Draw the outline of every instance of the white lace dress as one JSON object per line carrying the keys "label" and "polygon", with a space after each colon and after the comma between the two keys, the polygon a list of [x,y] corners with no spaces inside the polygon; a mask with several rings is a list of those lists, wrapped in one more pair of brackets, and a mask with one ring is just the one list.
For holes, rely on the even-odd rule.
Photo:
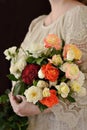
{"label": "white lace dress", "polygon": [[[34,55],[38,55],[40,51],[45,51],[43,40],[48,34],[57,34],[59,37],[64,39],[66,43],[74,43],[78,45],[83,52],[83,56],[82,61],[81,68],[84,73],[86,78],[84,86],[87,87],[87,7],[83,5],[79,5],[68,11],[63,15],[59,17],[56,21],[51,24],[47,26],[44,26],[44,20],[46,16],[46,15],[41,16],[33,21],[30,26],[29,30],[21,46],[26,50],[30,49],[29,50],[29,51],[34,53]],[[50,108],[52,112],[45,114],[42,113],[39,115],[29,117],[29,125],[28,130],[87,130],[87,96],[84,97],[75,99],[77,100],[76,103],[70,104],[67,105],[62,102],[61,102],[57,105],[51,108]],[[20,54],[21,56],[21,51]]]}

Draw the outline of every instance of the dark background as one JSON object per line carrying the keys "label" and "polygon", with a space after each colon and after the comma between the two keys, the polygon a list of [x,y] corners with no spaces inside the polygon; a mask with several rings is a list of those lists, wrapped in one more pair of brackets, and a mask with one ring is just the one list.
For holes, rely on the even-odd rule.
{"label": "dark background", "polygon": [[48,0],[0,0],[0,94],[2,94],[7,88],[11,88],[11,83],[7,77],[6,76],[8,73],[9,75],[9,62],[6,60],[4,54],[3,56],[3,51],[8,48],[15,45],[18,47],[20,45],[24,38],[28,30],[29,25],[33,19],[39,16],[40,15],[44,14],[48,14],[50,10],[50,6]]}

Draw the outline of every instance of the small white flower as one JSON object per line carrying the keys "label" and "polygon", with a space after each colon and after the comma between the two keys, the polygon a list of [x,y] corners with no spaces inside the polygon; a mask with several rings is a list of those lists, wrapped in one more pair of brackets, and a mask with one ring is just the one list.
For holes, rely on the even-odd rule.
{"label": "small white flower", "polygon": [[70,91],[70,90],[67,84],[63,82],[59,85],[57,85],[55,86],[58,91],[58,93],[62,96],[60,97],[66,98],[68,95]]}
{"label": "small white flower", "polygon": [[74,51],[73,50],[69,50],[67,53],[67,60],[72,61],[75,57]]}
{"label": "small white flower", "polygon": [[9,60],[13,58],[13,56],[14,58],[17,53],[16,51],[17,47],[15,46],[12,47],[10,47],[10,48],[5,50],[4,52],[4,56],[5,55],[7,60]]}
{"label": "small white flower", "polygon": [[24,95],[25,95],[28,102],[31,102],[35,104],[36,103],[43,98],[42,94],[42,90],[39,88],[35,86],[31,86],[31,87],[26,90],[25,89]]}
{"label": "small white flower", "polygon": [[49,88],[44,88],[43,93],[43,97],[49,97],[50,96],[50,92]]}
{"label": "small white flower", "polygon": [[26,60],[25,56],[21,56],[23,57],[18,58],[16,62],[14,63],[15,62],[11,62],[10,73],[16,75],[14,76],[19,77],[20,76],[22,71],[26,65],[27,63],[26,64]]}
{"label": "small white flower", "polygon": [[39,80],[37,84],[38,87],[42,89],[49,86],[48,83],[42,80]]}
{"label": "small white flower", "polygon": [[20,58],[15,65],[16,65],[16,67],[21,73],[22,71],[26,65],[27,63],[26,64],[26,60],[25,56],[24,56],[20,57]]}
{"label": "small white flower", "polygon": [[81,88],[81,89],[79,93],[78,94],[79,97],[82,97],[87,95],[87,91],[86,88],[82,87]]}
{"label": "small white flower", "polygon": [[38,73],[38,77],[41,79],[43,79],[45,77],[41,69],[40,69]]}

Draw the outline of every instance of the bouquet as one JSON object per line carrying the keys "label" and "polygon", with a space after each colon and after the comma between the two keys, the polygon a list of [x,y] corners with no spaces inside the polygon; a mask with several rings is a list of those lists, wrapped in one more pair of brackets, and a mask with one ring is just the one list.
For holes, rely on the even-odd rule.
{"label": "bouquet", "polygon": [[[42,112],[45,109],[53,106],[60,103],[60,101],[62,101],[66,103],[68,101],[71,103],[76,102],[75,97],[78,96],[85,96],[86,94],[86,90],[83,86],[85,78],[84,74],[81,71],[79,67],[79,62],[81,61],[82,53],[80,49],[74,44],[65,44],[64,40],[59,39],[57,35],[53,34],[49,34],[45,39],[44,37],[44,46],[47,50],[41,53],[37,56],[35,56],[27,50],[26,51],[22,48],[12,47],[8,49],[5,50],[4,53],[6,55],[6,59],[11,61],[10,74],[8,75],[9,79],[16,83],[14,83],[13,91],[14,95],[20,94],[25,96],[27,101],[31,102],[39,107]],[[21,56],[20,54],[21,51]]]}

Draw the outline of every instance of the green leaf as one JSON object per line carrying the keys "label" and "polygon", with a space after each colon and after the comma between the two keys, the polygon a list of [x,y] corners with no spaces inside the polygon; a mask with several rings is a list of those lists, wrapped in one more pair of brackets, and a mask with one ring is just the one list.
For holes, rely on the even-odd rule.
{"label": "green leaf", "polygon": [[38,82],[38,80],[34,80],[33,83],[34,86],[36,86]]}
{"label": "green leaf", "polygon": [[64,82],[68,79],[64,78],[59,79],[62,81],[60,82]]}
{"label": "green leaf", "polygon": [[35,63],[36,60],[37,59],[32,56],[30,56],[29,58],[28,56],[27,63]]}
{"label": "green leaf", "polygon": [[73,102],[77,102],[76,101],[73,97],[69,95],[67,98],[69,101],[73,103]]}
{"label": "green leaf", "polygon": [[24,95],[24,92],[26,88],[26,86],[23,82],[19,82],[17,83],[16,83],[15,87],[14,85],[13,93],[15,96],[21,94],[19,95]]}
{"label": "green leaf", "polygon": [[18,79],[12,74],[8,74],[7,77],[12,81],[18,81]]}
{"label": "green leaf", "polygon": [[51,57],[56,54],[57,56],[57,54],[61,54],[61,50],[56,50],[54,47],[50,55]]}
{"label": "green leaf", "polygon": [[38,106],[41,112],[45,111],[44,110],[48,108],[48,107],[44,105],[39,102],[35,105],[39,105]]}
{"label": "green leaf", "polygon": [[39,57],[36,61],[37,64],[40,65],[41,65],[42,61],[46,58],[42,57]]}

